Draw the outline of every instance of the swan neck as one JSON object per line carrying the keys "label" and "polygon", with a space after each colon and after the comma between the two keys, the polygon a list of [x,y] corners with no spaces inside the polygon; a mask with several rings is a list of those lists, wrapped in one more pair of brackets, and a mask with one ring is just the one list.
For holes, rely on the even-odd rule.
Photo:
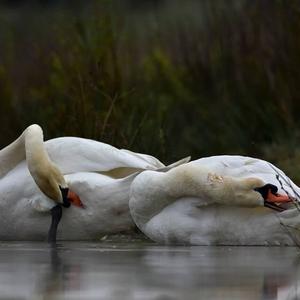
{"label": "swan neck", "polygon": [[52,163],[46,150],[44,146],[44,141],[42,129],[36,125],[31,125],[25,132],[24,138],[25,146],[26,158],[29,170],[33,178],[43,193],[53,200],[58,202],[62,202],[62,196],[59,187],[66,188],[67,186],[63,176],[57,167]]}
{"label": "swan neck", "polygon": [[131,213],[137,225],[141,228],[151,219],[165,208],[181,198],[188,197],[200,197],[205,194],[205,188],[207,173],[202,168],[202,171],[197,168],[196,169],[191,165],[182,165],[170,170],[166,173],[162,173],[153,171],[146,171],[136,178],[136,179],[133,183],[131,192],[130,207]]}
{"label": "swan neck", "polygon": [[0,151],[0,178],[4,177],[7,173],[17,166],[20,162],[26,158],[26,156],[24,150],[24,133],[23,131],[22,135],[13,142],[4,148]]}
{"label": "swan neck", "polygon": [[253,206],[261,204],[257,197],[256,193],[253,194],[254,190],[252,191],[250,187],[253,181],[259,186],[263,184],[261,181],[254,178],[237,178],[229,176],[223,176],[213,173],[206,167],[189,164],[179,166],[179,167],[168,172],[166,184],[165,184],[167,193],[174,199],[185,197],[195,197],[203,199],[207,203],[228,204],[232,205]]}
{"label": "swan neck", "polygon": [[19,163],[23,160],[26,159],[29,171],[34,180],[40,189],[45,195],[54,200],[60,202],[63,200],[59,189],[59,185],[63,188],[67,187],[66,183],[63,176],[57,167],[52,163],[44,146],[43,132],[40,126],[36,125],[31,125],[23,132],[19,138],[5,148],[0,151],[0,176],[3,177]]}
{"label": "swan neck", "polygon": [[[217,176],[212,174],[205,168],[187,164],[178,167],[169,171],[166,175],[166,181],[165,188],[166,186],[166,191],[172,198],[191,197],[195,197],[208,196],[217,186],[212,187],[210,180],[211,176]],[[222,183],[221,177],[220,178],[219,183]],[[221,187],[219,184],[219,190]]]}
{"label": "swan neck", "polygon": [[24,135],[24,145],[25,153],[29,171],[34,178],[40,173],[51,166],[51,162],[47,152],[46,151],[44,145],[44,141],[42,129],[31,126],[25,130]]}

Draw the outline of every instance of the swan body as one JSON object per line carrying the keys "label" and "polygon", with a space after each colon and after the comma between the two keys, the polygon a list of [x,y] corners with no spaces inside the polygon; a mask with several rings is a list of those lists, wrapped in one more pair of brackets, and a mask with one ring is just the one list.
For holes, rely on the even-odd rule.
{"label": "swan body", "polygon": [[[91,172],[76,172],[64,176],[70,188],[79,195],[86,209],[80,209],[72,206],[64,211],[57,234],[58,239],[63,240],[87,240],[99,238],[105,234],[123,231],[127,231],[133,228],[134,224],[131,219],[128,207],[129,193],[130,184],[134,177],[115,179],[104,175]],[[1,226],[0,235],[0,240],[45,240],[45,235],[50,223],[48,212],[53,205],[52,200],[48,198],[41,192],[28,172],[25,162],[22,162],[3,179],[0,182],[1,197],[0,206],[0,222]]]}
{"label": "swan body", "polygon": [[[299,237],[300,221],[299,211],[293,205],[288,209],[279,213],[264,206],[264,198],[254,189],[266,184],[271,184],[277,187],[279,193],[294,196],[294,191],[300,194],[300,190],[282,171],[265,161],[249,157],[239,156],[212,156],[214,157],[203,158],[172,169],[166,173],[161,173],[153,171],[146,171],[138,175],[132,183],[129,205],[131,214],[137,226],[149,237],[155,241],[167,244],[220,245],[295,245]],[[275,178],[278,173],[280,182]]]}
{"label": "swan body", "polygon": [[50,222],[47,212],[61,202],[61,196],[51,186],[51,176],[55,175],[56,182],[62,187],[68,187],[77,194],[85,205],[85,209],[80,209],[72,206],[65,210],[58,232],[58,238],[66,240],[83,240],[99,238],[104,234],[128,230],[134,226],[130,216],[128,206],[130,185],[135,176],[141,171],[146,170],[169,169],[156,158],[151,156],[118,149],[106,144],[82,138],[68,137],[59,138],[43,142],[42,131],[38,125],[32,125],[13,143],[0,151],[0,226],[0,240],[43,240]]}

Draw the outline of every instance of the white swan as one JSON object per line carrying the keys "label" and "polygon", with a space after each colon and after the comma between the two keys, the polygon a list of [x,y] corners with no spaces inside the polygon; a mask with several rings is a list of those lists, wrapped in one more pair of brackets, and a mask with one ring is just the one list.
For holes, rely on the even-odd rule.
{"label": "white swan", "polygon": [[[128,208],[130,184],[138,172],[147,169],[155,170],[159,168],[168,169],[159,161],[151,156],[118,149],[106,144],[90,140],[72,137],[57,138],[43,143],[43,136],[41,128],[37,125],[32,125],[13,143],[0,151],[0,239],[11,240],[43,240],[49,224],[48,214],[43,212],[48,212],[63,203],[63,190],[68,188],[77,194],[71,195],[74,204],[81,205],[81,199],[86,209],[79,209],[72,206],[64,211],[64,215],[61,221],[61,225],[58,229],[58,238],[67,240],[78,239],[95,239],[106,233],[111,233],[129,229],[133,227]],[[66,205],[70,199],[70,195],[65,195]],[[57,223],[52,231],[56,231]]]}
{"label": "white swan", "polygon": [[226,245],[277,245],[281,244],[294,245],[300,236],[298,230],[300,226],[300,214],[293,204],[288,204],[289,209],[285,210],[281,202],[289,202],[288,194],[294,197],[296,192],[300,194],[300,190],[282,171],[265,161],[248,157],[238,156],[212,156],[214,157],[203,158],[175,168],[165,173],[146,171],[137,176],[132,183],[129,205],[131,214],[137,226],[149,237],[155,241],[167,244],[171,243],[205,245],[219,244]]}
{"label": "white swan", "polygon": [[64,177],[58,168],[50,159],[44,147],[43,140],[43,133],[41,128],[37,125],[32,125],[26,129],[18,139],[5,148],[0,151],[0,176],[3,177],[23,159],[25,158],[28,164],[28,169],[32,177],[39,188],[51,201],[40,200],[41,205],[49,209],[52,215],[52,220],[48,235],[48,242],[56,242],[56,237],[57,227],[62,215],[62,206],[68,207],[72,204],[80,207],[84,207],[80,199],[75,193],[70,191]]}

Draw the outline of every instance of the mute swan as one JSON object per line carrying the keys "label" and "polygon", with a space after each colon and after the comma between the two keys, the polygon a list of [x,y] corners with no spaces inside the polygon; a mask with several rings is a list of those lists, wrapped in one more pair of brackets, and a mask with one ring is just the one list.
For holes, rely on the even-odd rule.
{"label": "mute swan", "polygon": [[27,128],[18,139],[0,151],[0,177],[4,176],[23,159],[26,158],[30,174],[39,188],[51,201],[42,201],[45,199],[40,199],[40,204],[46,207],[50,210],[52,216],[52,220],[48,235],[48,242],[56,242],[56,237],[57,227],[62,215],[62,206],[68,207],[72,204],[81,207],[83,207],[81,200],[75,193],[70,190],[63,176],[58,168],[50,159],[44,148],[43,141],[43,133],[41,128],[37,125],[32,125]]}
{"label": "mute swan", "polygon": [[282,171],[265,161],[253,158],[240,156],[212,156],[214,157],[203,158],[177,167],[165,173],[146,171],[138,175],[134,180],[131,187],[129,206],[132,217],[137,226],[149,237],[155,241],[162,243],[192,244],[197,245],[214,245],[218,244],[227,245],[295,245],[299,237],[300,219],[299,212],[292,203],[288,204],[280,203],[290,201],[295,192],[300,194],[300,190]]}
{"label": "mute swan", "polygon": [[[52,223],[48,235],[49,241],[54,241],[58,223],[61,215],[61,204],[68,206],[69,201],[78,206],[85,206],[85,210],[71,207],[64,211],[64,216],[61,220],[61,225],[58,229],[58,238],[67,240],[99,238],[103,234],[127,230],[134,226],[128,210],[129,192],[130,184],[138,172],[147,169],[154,170],[158,169],[165,170],[173,166],[166,167],[158,160],[151,156],[118,149],[106,144],[86,139],[71,137],[56,138],[43,143],[43,134],[41,128],[37,125],[30,125],[15,142],[0,151],[0,240],[43,240],[48,226],[47,212],[52,211]],[[67,195],[67,187],[74,192]],[[173,164],[175,165],[186,162],[186,160]]]}

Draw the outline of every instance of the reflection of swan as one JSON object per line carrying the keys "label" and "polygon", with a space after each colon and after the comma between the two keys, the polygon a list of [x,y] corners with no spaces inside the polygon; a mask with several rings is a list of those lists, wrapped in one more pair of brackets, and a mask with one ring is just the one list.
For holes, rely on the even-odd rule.
{"label": "reflection of swan", "polygon": [[[114,244],[104,243],[75,243],[71,242],[58,247],[57,253],[53,252],[53,257],[49,260],[50,250],[45,244],[33,243],[1,243],[0,252],[0,293],[2,299],[112,299],[116,300],[139,299],[172,299],[176,300],[189,299],[244,299],[299,299],[299,266],[297,262],[299,258],[299,250],[294,247],[274,248],[258,247],[163,247],[155,245],[140,244],[122,245],[121,249]],[[296,297],[288,297],[294,293],[298,289]],[[271,297],[277,290],[277,297]]]}
{"label": "reflection of swan", "polygon": [[[298,210],[292,208],[278,213],[264,205],[279,210],[285,210],[275,203],[288,201],[285,191],[293,195],[293,191],[284,180],[276,178],[277,172],[287,180],[286,174],[264,161],[252,158],[239,156],[214,156],[216,157],[203,158],[175,168],[165,173],[146,171],[136,177],[132,184],[129,205],[131,214],[138,227],[153,240],[163,243],[175,243],[204,245],[215,244],[247,245],[284,244],[294,244],[295,242],[291,236],[290,227],[300,227],[300,220]],[[292,187],[299,193],[300,189],[291,182]],[[276,194],[278,189],[280,194]]]}
{"label": "reflection of swan", "polygon": [[[147,274],[146,280],[142,277],[139,283],[139,287],[147,286],[147,290],[155,291],[157,294],[150,299],[157,299],[161,295],[167,295],[169,299],[182,299],[186,298],[191,299],[266,299],[270,300],[289,299],[300,299],[289,297],[278,297],[286,289],[293,289],[297,288],[297,280],[299,283],[299,270],[297,248],[291,247],[286,247],[282,248],[276,247],[183,247],[165,247],[153,246],[144,249],[142,264],[145,268],[143,274]],[[151,273],[151,281],[148,279]],[[155,287],[150,290],[149,286]],[[273,298],[274,293],[278,296]]]}
{"label": "reflection of swan", "polygon": [[[111,146],[90,140],[70,137],[54,139],[44,143],[42,132],[39,126],[33,124],[12,144],[0,151],[0,217],[1,228],[0,233],[0,239],[28,240],[43,239],[48,226],[48,220],[39,212],[45,212],[61,206],[55,204],[62,203],[68,206],[70,197],[65,194],[65,200],[61,199],[67,187],[77,194],[85,205],[86,209],[79,209],[72,207],[65,211],[61,222],[62,226],[58,231],[60,238],[65,239],[87,239],[96,238],[103,233],[110,233],[128,229],[133,225],[128,210],[128,201],[129,187],[136,173],[145,169],[151,169],[164,168],[164,165],[152,156],[134,153],[126,150],[119,150]],[[80,206],[80,199],[74,195],[74,201]],[[52,233],[52,240],[56,235]]]}

